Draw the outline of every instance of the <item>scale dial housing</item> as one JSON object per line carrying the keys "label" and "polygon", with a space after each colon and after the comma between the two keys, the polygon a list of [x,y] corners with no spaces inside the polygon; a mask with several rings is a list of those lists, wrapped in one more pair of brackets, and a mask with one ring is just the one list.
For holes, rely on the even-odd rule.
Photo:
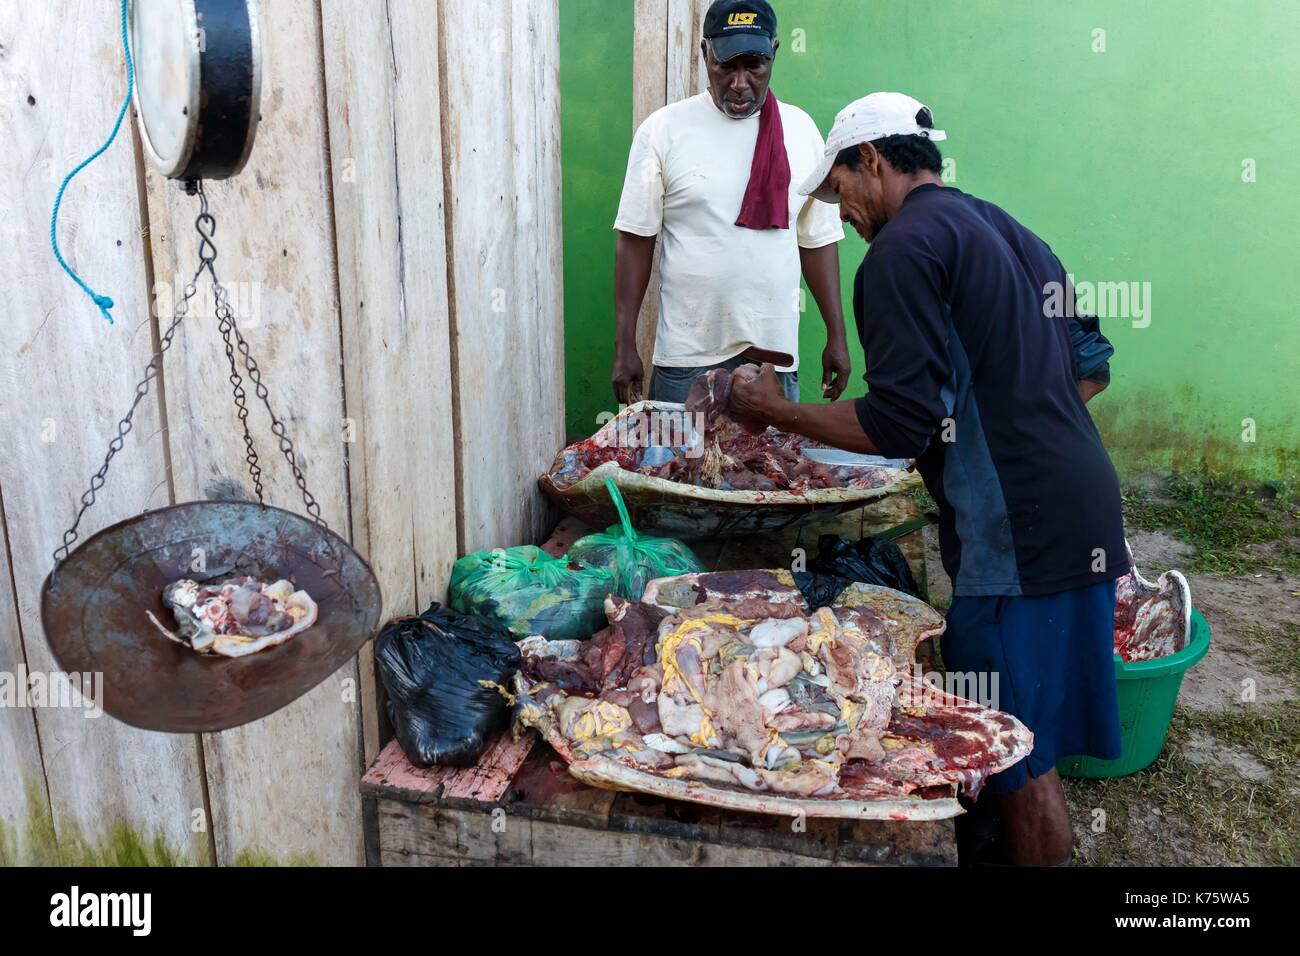
{"label": "scale dial housing", "polygon": [[131,50],[136,66],[135,102],[142,145],[151,164],[167,177],[180,180],[223,179],[236,175],[246,164],[252,148],[259,119],[262,78],[259,20],[256,0],[131,0],[128,11]]}

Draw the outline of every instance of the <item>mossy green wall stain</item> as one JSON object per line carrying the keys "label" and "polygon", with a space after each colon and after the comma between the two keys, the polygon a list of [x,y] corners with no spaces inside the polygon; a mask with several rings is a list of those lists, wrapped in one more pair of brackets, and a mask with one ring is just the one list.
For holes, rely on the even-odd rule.
{"label": "mossy green wall stain", "polygon": [[41,780],[28,777],[23,783],[26,794],[26,819],[20,835],[11,825],[0,822],[0,865],[85,866],[174,866],[208,862],[207,834],[195,834],[194,843],[188,855],[177,851],[160,831],[151,836],[140,832],[120,821],[110,822],[96,839],[87,837],[78,822],[69,815],[61,814],[57,827],[46,803]]}
{"label": "mossy green wall stain", "polygon": [[282,859],[261,848],[246,848],[237,854],[233,864],[238,867],[276,867],[280,866],[297,867],[312,867],[321,865],[319,861],[313,854],[294,854]]}
{"label": "mossy green wall stain", "polygon": [[[1049,242],[1078,281],[1151,283],[1150,325],[1136,329],[1129,318],[1103,318],[1103,329],[1115,344],[1114,385],[1092,405],[1121,470],[1204,459],[1210,467],[1268,475],[1295,469],[1300,441],[1300,330],[1293,286],[1300,200],[1290,173],[1300,152],[1300,130],[1292,120],[1300,101],[1300,7],[1288,0],[1225,4],[1212,0],[1092,1],[1085,4],[936,0],[776,0],[782,43],[772,89],[812,114],[825,135],[838,108],[873,89],[903,90],[928,103],[950,138],[941,149],[956,162],[956,187],[1000,204]],[[597,413],[612,406],[607,372],[612,350],[612,223],[630,141],[631,15],[610,17],[604,0],[561,0],[568,430],[590,433]],[[817,398],[824,330],[813,310],[800,328],[805,401]],[[840,247],[846,311],[851,303],[851,279],[866,247],[851,231]],[[862,395],[864,361],[849,318],[855,382],[848,396]],[[1256,421],[1256,442],[1242,442],[1243,420]],[[1256,182],[1242,182],[1243,162],[1253,160]],[[1095,30],[1105,30],[1105,52],[1094,52]],[[805,53],[794,52],[795,29],[802,30]]]}
{"label": "mossy green wall stain", "polygon": [[[78,823],[68,815],[60,815],[58,828],[46,805],[41,780],[29,777],[25,780],[26,800],[26,819],[21,833],[14,827],[0,820],[0,866],[31,865],[47,866],[170,867],[188,865],[208,865],[210,861],[207,833],[194,833],[192,846],[187,854],[170,845],[161,831],[149,836],[119,821],[109,823],[100,837],[88,838]],[[315,855],[299,853],[282,856],[260,847],[246,847],[236,853],[234,866],[320,866]]]}

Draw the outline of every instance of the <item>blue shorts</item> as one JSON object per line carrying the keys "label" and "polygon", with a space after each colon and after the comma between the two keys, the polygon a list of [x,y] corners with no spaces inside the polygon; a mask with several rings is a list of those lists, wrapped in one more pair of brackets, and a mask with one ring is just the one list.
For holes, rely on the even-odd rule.
{"label": "blue shorts", "polygon": [[947,616],[947,628],[941,639],[941,653],[946,671],[986,675],[991,696],[996,675],[996,698],[991,705],[1020,719],[1035,735],[1033,751],[1016,765],[988,779],[986,786],[991,793],[1012,793],[1054,767],[1063,756],[1084,755],[1107,760],[1121,756],[1122,742],[1114,662],[1114,581],[1050,595],[955,597]]}

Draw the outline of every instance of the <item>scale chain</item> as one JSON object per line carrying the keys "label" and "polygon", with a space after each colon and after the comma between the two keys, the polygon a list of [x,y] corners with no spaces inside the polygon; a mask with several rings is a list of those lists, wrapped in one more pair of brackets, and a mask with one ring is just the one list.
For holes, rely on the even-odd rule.
{"label": "scale chain", "polygon": [[[235,323],[227,292],[218,279],[214,263],[216,253],[212,241],[215,230],[215,222],[207,209],[207,200],[201,180],[195,189],[200,198],[202,211],[199,217],[210,226],[210,232],[199,231],[210,253],[204,264],[212,280],[218,317],[232,369],[231,383],[242,382],[235,368],[229,337],[233,336],[256,394],[265,407],[271,422],[271,430],[278,440],[280,450],[288,464],[301,494],[306,512],[320,527],[328,529],[319,504],[308,489],[305,477],[298,463],[294,445],[283,422],[275,413],[269,400],[269,391],[262,381],[260,367],[252,355],[248,344]],[[252,448],[245,420],[245,437],[251,458],[250,467],[256,462],[256,455]],[[241,402],[242,387],[236,384],[237,394],[236,403],[241,409],[246,420],[247,413]]]}
{"label": "scale chain", "polygon": [[147,366],[126,415],[120,420],[101,467],[93,476],[70,528],[64,532],[61,546],[52,554],[56,567],[67,558],[78,539],[78,527],[87,510],[96,503],[98,491],[102,489],[112,460],[133,428],[133,416],[161,371],[164,353],[171,347],[175,333],[187,315],[190,301],[197,294],[197,283],[205,270],[212,280],[215,311],[231,370],[230,376],[237,413],[242,427],[248,465],[259,503],[265,505],[260,464],[247,422],[248,414],[245,393],[234,355],[237,347],[250,379],[271,420],[271,429],[291,470],[308,514],[319,527],[328,531],[328,525],[322,516],[320,505],[308,489],[305,477],[298,463],[295,448],[283,422],[275,413],[269,401],[269,391],[262,381],[261,371],[246,342],[235,323],[227,292],[218,279],[214,265],[217,253],[213,240],[217,224],[210,212],[201,180],[187,190],[199,196],[200,211],[194,223],[199,236],[199,265],[176,306],[173,319],[160,339],[160,344]]}
{"label": "scale chain", "polygon": [[200,196],[201,210],[194,225],[200,236],[200,270],[207,269],[213,280],[213,306],[230,368],[229,378],[246,452],[245,459],[259,505],[265,505],[259,458],[248,424],[248,410],[243,382],[237,366],[231,333],[234,328],[234,314],[230,307],[226,291],[216,279],[214,264],[217,254],[213,239],[216,228],[215,218],[208,212],[206,195],[201,190],[196,190]]}
{"label": "scale chain", "polygon": [[137,385],[134,399],[127,413],[118,423],[116,436],[110,441],[108,451],[100,468],[92,477],[89,488],[81,497],[81,505],[70,528],[64,532],[61,546],[52,554],[56,566],[69,555],[72,546],[78,539],[78,528],[84,514],[97,501],[97,492],[103,487],[112,459],[123,446],[125,438],[133,428],[133,417],[140,403],[148,394],[151,384],[161,371],[163,355],[171,346],[175,332],[188,314],[189,302],[197,292],[197,281],[204,269],[201,265],[183,292],[183,296],[176,306],[173,319],[160,339],[160,345],[148,364],[143,377]]}

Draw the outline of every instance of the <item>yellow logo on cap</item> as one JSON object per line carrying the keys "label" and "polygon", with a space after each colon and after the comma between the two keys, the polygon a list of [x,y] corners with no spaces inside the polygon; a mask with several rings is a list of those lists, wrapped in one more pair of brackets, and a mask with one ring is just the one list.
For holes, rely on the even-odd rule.
{"label": "yellow logo on cap", "polygon": [[753,25],[757,17],[757,13],[750,12],[748,13],[732,13],[728,19],[728,26],[749,26]]}

